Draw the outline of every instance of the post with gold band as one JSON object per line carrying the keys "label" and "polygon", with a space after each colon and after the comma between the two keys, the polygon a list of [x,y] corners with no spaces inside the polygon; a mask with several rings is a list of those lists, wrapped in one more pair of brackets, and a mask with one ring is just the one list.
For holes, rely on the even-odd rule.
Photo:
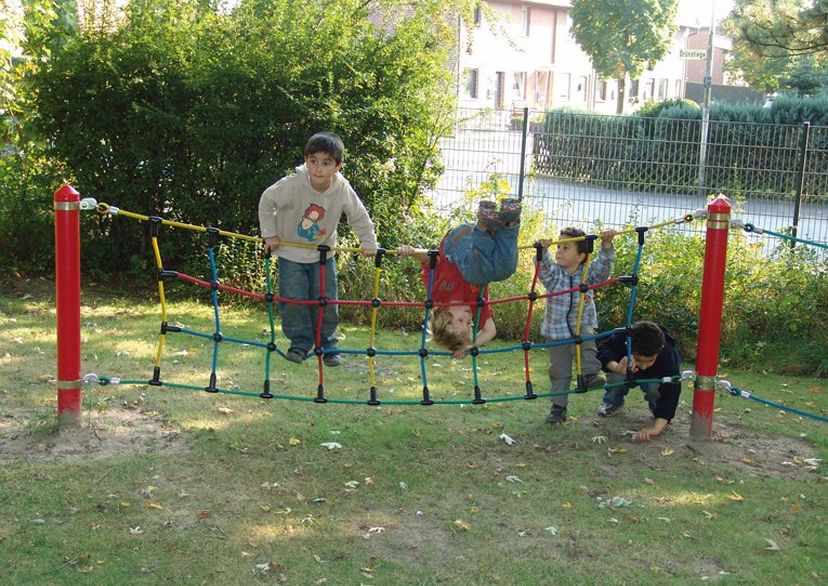
{"label": "post with gold band", "polygon": [[71,185],[65,184],[54,193],[55,229],[55,261],[57,344],[57,386],[58,418],[61,426],[78,426],[81,420],[81,367],[80,350],[81,346],[80,323],[80,200],[78,192]]}
{"label": "post with gold band", "polygon": [[708,206],[708,214],[698,332],[697,347],[696,379],[694,388],[693,407],[690,434],[692,439],[711,439],[716,382],[720,345],[721,326],[728,233],[730,226],[731,204],[725,196],[719,195]]}

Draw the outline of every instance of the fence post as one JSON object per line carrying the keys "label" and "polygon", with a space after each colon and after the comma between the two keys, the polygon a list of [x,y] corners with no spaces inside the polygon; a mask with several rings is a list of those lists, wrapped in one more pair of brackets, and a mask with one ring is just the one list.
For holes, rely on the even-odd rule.
{"label": "fence post", "polygon": [[721,321],[728,235],[730,226],[731,204],[725,196],[721,195],[708,204],[708,213],[701,297],[697,346],[696,375],[693,400],[693,408],[690,432],[692,439],[710,439],[712,435],[712,423],[721,332]]}
{"label": "fence post", "polygon": [[523,200],[523,188],[525,176],[525,171],[526,151],[528,131],[529,124],[528,123],[528,114],[529,110],[528,107],[524,107],[523,110],[522,133],[521,148],[521,152],[519,172],[518,199]]}
{"label": "fence post", "polygon": [[[793,238],[797,235],[803,188],[807,157],[807,146],[810,128],[810,122],[806,121],[803,124],[802,132],[800,136],[799,167],[795,189],[795,197],[793,217],[792,234]],[[792,249],[795,245],[795,240],[791,240],[790,245]]]}
{"label": "fence post", "polygon": [[59,424],[73,426],[80,425],[81,412],[80,307],[80,202],[79,193],[66,183],[54,193],[55,227],[55,261],[57,344],[57,395]]}

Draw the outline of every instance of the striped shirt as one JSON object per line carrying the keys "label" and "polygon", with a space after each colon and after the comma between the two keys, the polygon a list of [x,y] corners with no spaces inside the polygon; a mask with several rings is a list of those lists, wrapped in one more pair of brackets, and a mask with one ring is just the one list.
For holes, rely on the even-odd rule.
{"label": "striped shirt", "polygon": [[[574,337],[577,327],[578,306],[581,293],[577,291],[571,293],[553,296],[547,299],[544,317],[541,327],[541,335],[550,340],[559,340]],[[570,276],[554,260],[548,251],[542,257],[539,278],[549,293],[578,287],[581,282],[584,266],[583,264]],[[590,264],[587,282],[590,286],[608,279],[616,258],[615,248],[601,246],[597,255]],[[597,314],[593,298],[595,292],[591,290],[586,293],[582,317],[582,327],[590,326],[597,331]]]}

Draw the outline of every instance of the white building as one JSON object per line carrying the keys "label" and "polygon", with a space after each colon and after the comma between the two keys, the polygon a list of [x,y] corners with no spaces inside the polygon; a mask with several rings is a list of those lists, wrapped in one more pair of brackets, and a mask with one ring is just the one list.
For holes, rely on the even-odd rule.
{"label": "white building", "polygon": [[[569,107],[611,114],[616,112],[617,81],[598,77],[589,59],[570,33],[572,23],[569,14],[570,0],[491,0],[487,3],[495,15],[494,22],[488,22],[480,11],[476,12],[474,25],[470,30],[460,25],[460,50],[458,62],[458,102],[460,107],[477,108],[489,107],[518,110],[524,107],[541,110],[553,108]],[[699,81],[698,71],[704,72],[704,59],[691,62],[681,58],[680,50],[689,47],[706,46],[707,36],[697,22],[688,23],[687,11],[679,13],[679,25],[670,52],[651,70],[645,71],[638,80],[627,79],[627,98],[624,109],[628,113],[650,98],[659,100],[684,97],[686,80]],[[714,79],[721,79],[722,52],[729,49],[729,40],[717,35]]]}

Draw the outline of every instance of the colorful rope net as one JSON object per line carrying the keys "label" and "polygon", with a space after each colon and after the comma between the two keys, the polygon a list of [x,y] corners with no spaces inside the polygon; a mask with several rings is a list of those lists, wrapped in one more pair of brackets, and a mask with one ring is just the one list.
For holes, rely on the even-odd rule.
{"label": "colorful rope net", "polygon": [[[669,221],[619,232],[637,234],[638,244],[632,274],[589,285],[587,279],[596,235],[561,240],[552,243],[586,240],[588,251],[582,280],[577,287],[544,293],[537,290],[543,250],[538,244],[519,247],[535,250],[534,269],[530,290],[526,294],[489,300],[477,299],[473,330],[473,345],[467,354],[471,362],[473,392],[471,398],[435,400],[429,387],[428,356],[450,356],[451,352],[430,348],[427,329],[430,313],[436,307],[463,304],[467,302],[435,302],[432,297],[433,276],[438,252],[429,249],[430,268],[425,299],[420,301],[389,301],[381,297],[381,275],[386,257],[398,254],[396,250],[379,249],[374,258],[373,284],[370,299],[331,299],[326,296],[324,270],[331,248],[300,243],[281,244],[318,249],[321,293],[318,299],[299,300],[280,297],[273,292],[272,262],[269,254],[263,254],[266,289],[264,293],[241,289],[220,283],[216,259],[220,238],[233,238],[262,243],[258,237],[133,213],[104,203],[97,203],[97,212],[151,223],[151,242],[157,269],[157,283],[161,314],[161,324],[152,376],[149,380],[101,379],[101,383],[139,384],[231,394],[327,403],[367,403],[363,400],[336,398],[326,395],[324,355],[328,350],[321,348],[320,340],[323,310],[327,304],[362,306],[370,310],[370,326],[368,347],[359,349],[338,347],[336,353],[366,356],[369,387],[368,404],[424,405],[498,402],[545,397],[588,390],[581,367],[581,343],[590,340],[600,340],[613,334],[616,330],[603,331],[587,336],[580,336],[580,323],[587,292],[619,284],[629,285],[630,289],[626,328],[631,327],[638,283],[638,275],[647,231],[704,217],[705,212],[700,210]],[[292,303],[318,307],[313,355],[317,361],[316,395],[273,394],[271,387],[272,356],[286,356],[278,342],[274,307],[275,303]],[[212,362],[208,383],[202,386],[177,383],[161,379],[161,369],[167,334],[183,334],[212,342]],[[206,234],[210,281],[164,267],[158,237],[162,225]],[[568,344],[575,344],[576,388],[561,392],[535,393],[531,375],[530,354],[532,350]],[[164,282],[171,278],[211,290],[213,331],[201,331],[170,323]],[[262,391],[239,390],[220,387],[217,373],[222,346],[226,344],[239,344],[260,348],[264,354]],[[522,339],[514,343],[484,348],[476,346],[477,326],[484,304],[495,305],[525,301],[528,305]],[[575,336],[565,340],[535,341],[530,338],[533,314],[539,300],[573,293],[579,294]],[[522,351],[525,390],[522,394],[484,398],[480,386],[478,359],[483,355]],[[417,400],[379,400],[377,385],[377,358],[383,356],[408,356],[418,359],[423,396]],[[264,303],[269,323],[266,342],[223,334],[219,299],[221,294],[239,295]],[[407,350],[378,348],[378,313],[384,307],[418,307],[423,313],[419,347]],[[613,385],[638,384],[652,381],[630,379]],[[358,253],[360,249],[341,247],[336,252]],[[677,376],[670,380],[686,378]]]}

